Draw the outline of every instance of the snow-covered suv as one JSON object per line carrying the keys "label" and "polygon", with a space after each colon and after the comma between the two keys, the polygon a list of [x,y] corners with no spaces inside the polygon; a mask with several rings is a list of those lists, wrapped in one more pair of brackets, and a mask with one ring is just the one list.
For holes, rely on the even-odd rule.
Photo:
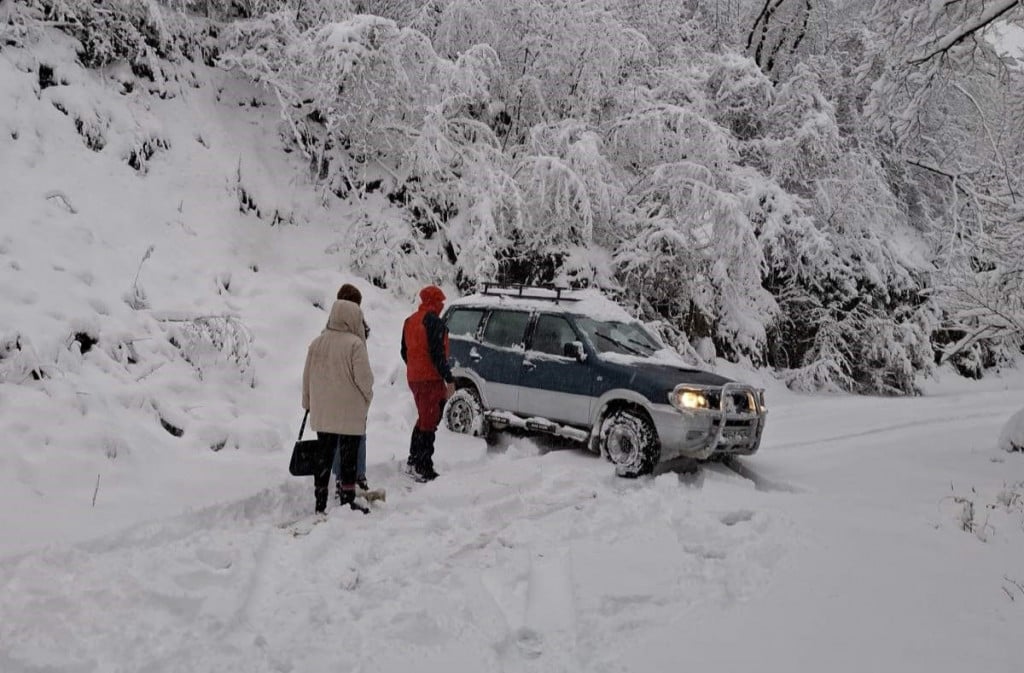
{"label": "snow-covered suv", "polygon": [[751,455],[758,450],[766,416],[763,391],[687,365],[622,308],[596,291],[574,292],[536,288],[486,287],[482,293],[452,301],[442,316],[448,326],[456,391],[445,409],[445,423],[451,431],[486,436],[493,430],[511,426],[563,436],[583,442],[612,461],[620,475],[632,477],[651,472],[658,463],[681,457],[705,459],[718,455]]}

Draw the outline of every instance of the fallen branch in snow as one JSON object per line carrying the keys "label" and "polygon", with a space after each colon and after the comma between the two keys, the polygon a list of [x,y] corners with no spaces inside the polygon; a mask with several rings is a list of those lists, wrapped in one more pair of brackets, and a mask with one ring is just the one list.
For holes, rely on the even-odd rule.
{"label": "fallen branch in snow", "polygon": [[150,245],[145,252],[140,262],[130,290],[123,295],[123,299],[133,310],[141,310],[149,307],[148,300],[144,291],[138,282],[141,271],[144,264],[150,257],[155,249],[155,245]]}
{"label": "fallen branch in snow", "polygon": [[52,200],[72,214],[77,214],[78,210],[74,206],[69,198],[63,191],[57,190],[51,190],[43,196],[48,200]]}
{"label": "fallen branch in snow", "polygon": [[[1024,585],[1020,582],[1011,578],[1007,575],[1004,575],[1003,579],[1007,582],[1014,586],[1024,596]],[[1008,591],[1006,592],[1011,595],[1011,600],[1015,597]]]}
{"label": "fallen branch in snow", "polygon": [[92,506],[94,509],[98,493],[100,481],[100,475],[98,473],[96,483],[92,500]]}

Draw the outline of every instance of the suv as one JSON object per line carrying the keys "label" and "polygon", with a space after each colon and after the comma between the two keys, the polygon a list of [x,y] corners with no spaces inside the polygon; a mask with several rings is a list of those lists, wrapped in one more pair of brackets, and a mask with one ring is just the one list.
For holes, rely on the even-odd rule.
{"label": "suv", "polygon": [[658,463],[680,457],[703,459],[721,456],[753,454],[758,450],[766,416],[763,391],[689,366],[618,305],[593,290],[570,292],[562,289],[485,286],[483,293],[452,301],[442,315],[449,331],[453,373],[457,389],[445,409],[445,423],[451,431],[487,437],[491,430],[514,427],[557,435],[585,443],[591,450],[605,455],[621,476],[634,477],[651,472]]}

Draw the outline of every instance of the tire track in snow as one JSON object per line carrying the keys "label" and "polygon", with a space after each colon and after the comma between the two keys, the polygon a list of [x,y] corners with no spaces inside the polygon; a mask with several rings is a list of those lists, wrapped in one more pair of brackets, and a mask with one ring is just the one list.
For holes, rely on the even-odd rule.
{"label": "tire track in snow", "polygon": [[835,443],[901,430],[931,425],[961,423],[966,420],[977,420],[1003,418],[1007,415],[1006,412],[998,412],[990,411],[952,416],[947,415],[875,427],[870,429],[830,436],[817,439],[794,442],[786,442],[776,446],[762,446],[761,450],[775,450]]}
{"label": "tire track in snow", "polygon": [[[444,480],[408,491],[395,488],[401,478],[384,472],[383,484],[396,495],[368,517],[337,508],[305,538],[293,538],[275,524],[311,504],[307,487],[294,483],[249,499],[158,522],[66,552],[47,551],[21,559],[22,565],[0,564],[7,585],[0,607],[48,615],[45,628],[17,628],[21,649],[0,652],[14,671],[93,660],[81,670],[107,670],[115,660],[125,670],[224,670],[243,667],[251,673],[330,670],[386,673],[433,667],[510,672],[628,670],[627,662],[615,662],[616,647],[607,634],[630,639],[667,620],[683,606],[730,600],[754,591],[771,567],[772,542],[764,538],[772,517],[706,513],[705,497],[677,479],[661,478],[624,483],[610,475],[605,464],[558,452],[544,457],[488,457],[447,471]],[[69,656],[46,660],[47,633],[58,633]],[[55,585],[47,578],[72,569],[76,581]],[[0,641],[10,643],[11,625],[0,625]],[[30,572],[37,573],[30,593],[23,590]]]}

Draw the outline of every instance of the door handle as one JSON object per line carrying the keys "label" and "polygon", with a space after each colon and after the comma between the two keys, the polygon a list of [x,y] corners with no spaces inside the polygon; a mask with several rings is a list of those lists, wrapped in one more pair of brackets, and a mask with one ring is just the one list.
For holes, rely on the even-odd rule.
{"label": "door handle", "polygon": [[469,358],[475,362],[479,362],[482,358],[481,354],[477,350],[475,347],[470,350],[469,354]]}

